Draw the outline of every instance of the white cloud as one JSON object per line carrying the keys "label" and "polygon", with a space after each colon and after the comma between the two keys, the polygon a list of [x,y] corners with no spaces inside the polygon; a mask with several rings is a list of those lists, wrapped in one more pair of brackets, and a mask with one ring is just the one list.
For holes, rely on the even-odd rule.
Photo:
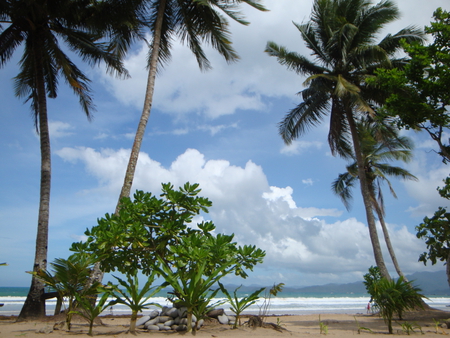
{"label": "white cloud", "polygon": [[311,141],[295,140],[289,145],[284,145],[280,151],[280,153],[290,155],[297,155],[302,153],[310,149],[321,149],[321,148],[323,144],[322,142],[315,141]]}
{"label": "white cloud", "polygon": [[[187,149],[184,153],[178,156],[167,169],[144,153],[141,153],[133,187],[156,193],[160,192],[160,182],[171,182],[176,187],[183,185],[187,181],[200,184],[203,196],[207,196],[213,203],[210,213],[203,216],[214,221],[217,227],[217,232],[234,233],[237,241],[243,244],[254,244],[267,251],[266,263],[258,269],[275,269],[287,278],[294,278],[292,274],[302,274],[313,275],[324,271],[341,277],[343,281],[353,281],[356,271],[365,272],[369,266],[373,265],[373,255],[367,228],[364,224],[352,218],[347,220],[330,223],[318,218],[324,216],[336,217],[340,215],[340,211],[329,209],[321,209],[307,206],[301,207],[297,206],[292,196],[294,190],[290,187],[281,188],[269,185],[266,177],[261,167],[249,160],[244,167],[235,166],[224,160],[207,160],[204,155],[194,149]],[[68,162],[81,161],[86,167],[87,171],[98,179],[99,187],[90,191],[88,195],[97,194],[118,196],[129,150],[120,150],[116,151],[105,149],[98,151],[88,148],[64,148],[56,153]],[[404,228],[390,233],[394,243],[402,249],[401,257],[409,262],[411,255],[418,256],[421,250],[421,243]],[[265,277],[256,273],[254,282],[263,282]],[[288,281],[298,285],[298,281]]]}
{"label": "white cloud", "polygon": [[444,185],[443,181],[449,174],[448,166],[442,163],[439,155],[432,153],[431,154],[427,148],[425,151],[415,151],[415,157],[414,161],[408,164],[407,169],[418,178],[418,181],[404,181],[403,183],[409,195],[417,201],[417,205],[410,206],[409,211],[412,216],[417,216],[422,218],[426,216],[431,216],[437,210],[439,206],[450,207],[450,201],[445,199],[440,196],[437,190],[438,187],[443,187]]}
{"label": "white cloud", "polygon": [[314,182],[311,178],[307,178],[309,179],[304,179],[303,178],[302,183],[306,185],[312,186]]}

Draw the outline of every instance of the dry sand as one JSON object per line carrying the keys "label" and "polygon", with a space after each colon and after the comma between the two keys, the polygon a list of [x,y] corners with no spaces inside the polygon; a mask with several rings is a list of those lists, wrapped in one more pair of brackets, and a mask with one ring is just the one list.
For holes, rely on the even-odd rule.
{"label": "dry sand", "polygon": [[[215,321],[209,321],[197,333],[196,337],[233,337],[237,338],[246,337],[317,337],[325,335],[320,333],[319,318],[318,314],[312,315],[276,316],[266,318],[266,322],[276,324],[278,320],[283,329],[278,331],[270,326],[253,329],[244,325],[235,330],[227,326],[219,324]],[[79,337],[88,337],[88,324],[80,318],[74,318],[72,328],[70,332],[63,328],[57,329],[59,322],[63,321],[65,317],[48,317],[40,321],[16,322],[16,317],[0,316],[0,337],[52,337],[56,338]],[[364,335],[386,335],[388,331],[383,319],[376,315],[359,314],[355,315],[345,314],[320,314],[321,320],[328,330],[327,335],[338,338],[343,338],[359,334]],[[439,328],[436,334],[434,319],[442,323],[450,319],[450,313],[437,310],[427,310],[407,313],[402,323],[414,323],[421,326],[423,334],[417,329],[409,334],[424,337],[434,337],[438,334],[449,334],[450,330]],[[130,317],[124,316],[103,316],[97,321],[93,331],[94,336],[103,337],[131,337],[127,332]],[[156,337],[173,336],[191,336],[191,334],[172,332],[149,332],[138,329],[137,336],[151,335]],[[394,322],[394,335],[407,335],[398,322]],[[372,331],[366,330],[358,331],[358,326],[368,328]]]}

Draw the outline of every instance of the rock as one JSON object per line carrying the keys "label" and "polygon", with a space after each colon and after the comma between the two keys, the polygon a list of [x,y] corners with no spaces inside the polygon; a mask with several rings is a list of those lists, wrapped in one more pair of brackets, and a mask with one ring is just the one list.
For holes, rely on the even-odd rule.
{"label": "rock", "polygon": [[143,325],[152,318],[148,315],[142,317],[137,320],[136,325],[137,327]]}
{"label": "rock", "polygon": [[150,331],[158,331],[160,330],[159,326],[155,325],[146,325],[145,328]]}
{"label": "rock", "polygon": [[53,332],[53,327],[52,327],[48,325],[45,325],[47,326],[41,328],[37,330],[36,329],[36,333],[49,334]]}
{"label": "rock", "polygon": [[165,312],[165,315],[169,316],[173,318],[175,318],[179,316],[179,310],[176,308],[172,308],[174,307],[170,308]]}
{"label": "rock", "polygon": [[202,320],[201,318],[197,323],[197,330],[198,330],[203,326],[204,322],[203,318]]}
{"label": "rock", "polygon": [[154,318],[149,320],[149,321],[146,322],[146,324],[151,325],[155,325],[160,322],[160,317],[158,316]]}
{"label": "rock", "polygon": [[180,322],[182,318],[180,317],[176,317],[174,320],[174,324],[178,324],[176,325],[180,324]]}
{"label": "rock", "polygon": [[162,323],[163,323],[169,320],[172,320],[172,317],[168,316],[159,316],[159,322]]}
{"label": "rock", "polygon": [[234,325],[236,321],[236,316],[228,315],[229,322],[228,324],[230,325]]}
{"label": "rock", "polygon": [[220,323],[224,325],[230,324],[229,323],[229,319],[227,315],[224,314],[217,317],[217,318],[219,322]]}
{"label": "rock", "polygon": [[169,320],[165,322],[164,323],[165,326],[170,326],[175,324],[175,322],[172,318],[172,320]]}
{"label": "rock", "polygon": [[167,315],[167,312],[170,308],[171,307],[163,306],[161,310],[161,315],[163,316]]}
{"label": "rock", "polygon": [[161,332],[162,330],[167,331],[169,331],[173,329],[169,326],[162,326],[164,327],[160,327]]}
{"label": "rock", "polygon": [[153,310],[149,315],[151,319],[152,319],[159,316],[159,311],[155,310]]}
{"label": "rock", "polygon": [[216,318],[221,315],[225,315],[223,314],[225,313],[223,308],[219,308],[221,309],[215,309],[211,310],[206,314],[207,316],[212,318]]}
{"label": "rock", "polygon": [[180,325],[176,327],[176,331],[185,331],[187,330],[187,326],[185,325]]}
{"label": "rock", "polygon": [[188,324],[187,323],[187,318],[181,318],[179,324],[184,325]]}
{"label": "rock", "polygon": [[449,328],[448,327],[446,323],[442,323],[440,326],[441,328],[445,329]]}

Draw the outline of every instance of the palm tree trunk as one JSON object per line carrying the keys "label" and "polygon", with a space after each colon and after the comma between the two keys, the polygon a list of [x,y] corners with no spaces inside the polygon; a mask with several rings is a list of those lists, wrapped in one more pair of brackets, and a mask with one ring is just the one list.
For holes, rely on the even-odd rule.
{"label": "palm tree trunk", "polygon": [[116,213],[120,210],[120,200],[125,197],[129,197],[134,177],[136,167],[140,150],[146,127],[150,115],[154,91],[156,74],[160,48],[162,26],[166,4],[166,0],[161,0],[159,6],[157,19],[155,25],[155,29],[152,46],[152,51],[149,63],[149,68],[146,91],[143,110],[138,126],[134,141],[129,160],[122,188],[116,208]]}
{"label": "palm tree trunk", "polygon": [[[49,211],[51,180],[51,153],[48,123],[46,97],[42,61],[42,55],[38,52],[33,56],[35,57],[36,77],[37,104],[39,127],[41,162],[40,197],[36,244],[33,272],[37,272],[47,268],[48,234]],[[33,276],[30,289],[25,302],[19,315],[18,320],[23,320],[27,318],[36,318],[45,316],[44,283]]]}
{"label": "palm tree trunk", "polygon": [[391,279],[385,264],[377,232],[370,192],[366,177],[365,168],[360,147],[360,144],[356,126],[351,109],[346,109],[346,115],[350,128],[358,170],[358,175],[360,183],[361,192],[366,213],[366,217],[375,260],[382,276],[389,280]]}
{"label": "palm tree trunk", "polygon": [[[115,215],[119,212],[121,199],[125,197],[129,197],[133,182],[140,150],[146,127],[150,115],[154,91],[157,67],[160,47],[162,26],[166,4],[166,0],[161,0],[158,10],[158,15],[155,26],[155,31],[152,46],[152,51],[149,63],[149,68],[144,105],[132,148],[123,184],[118,200],[115,211]],[[103,278],[103,273],[100,267],[101,262],[97,262],[94,266],[90,279],[101,282]]]}
{"label": "palm tree trunk", "polygon": [[401,269],[396,258],[395,252],[392,245],[387,227],[385,223],[383,215],[379,205],[378,204],[375,200],[373,200],[374,206],[376,210],[382,229],[386,245],[391,258],[395,269],[398,275],[404,279],[405,281],[409,281],[408,280],[405,276],[401,270]]}

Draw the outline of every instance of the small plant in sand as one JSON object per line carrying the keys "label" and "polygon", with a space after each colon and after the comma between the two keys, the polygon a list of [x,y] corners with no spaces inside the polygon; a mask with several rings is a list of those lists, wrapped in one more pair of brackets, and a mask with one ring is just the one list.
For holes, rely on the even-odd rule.
{"label": "small plant in sand", "polygon": [[282,291],[285,284],[284,283],[280,283],[278,284],[274,284],[274,286],[267,292],[266,290],[264,297],[264,301],[260,307],[259,313],[259,317],[261,317],[263,322],[266,317],[270,309],[270,304],[272,296],[277,296],[278,293]]}
{"label": "small plant in sand", "polygon": [[328,335],[326,334],[328,334],[328,325],[326,325],[323,321],[322,323],[321,318],[319,314],[319,322],[320,334]]}
{"label": "small plant in sand", "polygon": [[57,293],[57,305],[55,310],[55,314],[59,314],[62,305],[65,299],[68,305],[66,311],[66,324],[69,331],[70,329],[72,316],[76,306],[76,295],[83,297],[88,297],[96,294],[98,285],[85,285],[90,275],[92,266],[96,262],[93,256],[77,253],[72,255],[67,259],[57,258],[50,264],[53,271],[41,270],[37,272],[32,272],[36,277]]}
{"label": "small plant in sand", "polygon": [[423,334],[423,332],[421,326],[416,323],[417,322],[410,323],[406,321],[402,323],[397,322],[401,327],[403,332],[407,334],[408,335],[410,335],[411,332],[415,333],[417,329]]}
{"label": "small plant in sand", "polygon": [[137,275],[132,276],[128,275],[127,278],[127,282],[115,276],[113,276],[125,290],[119,288],[111,285],[113,291],[113,295],[116,299],[106,306],[121,304],[128,306],[132,312],[130,322],[130,327],[129,332],[133,334],[135,333],[136,323],[138,313],[152,305],[157,306],[161,305],[152,302],[148,302],[149,299],[161,290],[162,286],[156,287],[151,287],[155,277],[155,274],[151,274],[148,278],[146,284],[140,289]]}
{"label": "small plant in sand", "polygon": [[245,297],[238,298],[237,292],[242,285],[235,289],[233,298],[229,293],[223,285],[219,282],[220,289],[224,294],[228,300],[231,306],[230,310],[236,314],[236,319],[233,328],[237,328],[237,324],[241,325],[240,316],[243,311],[255,303],[260,298],[259,295],[266,288],[262,288],[257,290],[250,295]]}
{"label": "small plant in sand", "polygon": [[440,330],[441,328],[442,334],[447,334],[441,326],[440,323],[441,325],[440,321],[433,318],[436,334],[440,333],[438,331],[440,327]]}
{"label": "small plant in sand", "polygon": [[360,325],[356,318],[356,316],[354,316],[355,321],[358,329],[356,330],[358,330],[358,334],[359,334],[363,331],[367,331],[371,333],[373,333],[373,332],[370,328],[364,327]]}
{"label": "small plant in sand", "polygon": [[108,299],[112,294],[112,290],[108,288],[102,287],[97,287],[98,294],[103,294],[97,301],[94,306],[92,299],[89,297],[83,297],[77,294],[75,296],[79,306],[77,310],[71,311],[72,314],[77,314],[81,316],[87,320],[89,324],[89,330],[88,335],[93,336],[93,325],[96,318],[107,308],[113,303],[111,302],[106,303]]}

